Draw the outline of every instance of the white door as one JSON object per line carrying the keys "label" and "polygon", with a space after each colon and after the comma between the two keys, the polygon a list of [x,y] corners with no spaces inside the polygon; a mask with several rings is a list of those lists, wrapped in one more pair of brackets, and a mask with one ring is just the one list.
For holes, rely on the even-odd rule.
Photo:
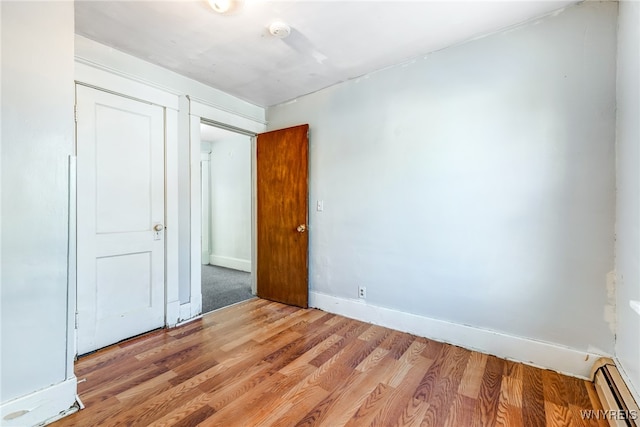
{"label": "white door", "polygon": [[164,111],[161,107],[78,85],[77,90],[77,268],[78,354],[83,354],[164,325],[165,308],[164,269]]}

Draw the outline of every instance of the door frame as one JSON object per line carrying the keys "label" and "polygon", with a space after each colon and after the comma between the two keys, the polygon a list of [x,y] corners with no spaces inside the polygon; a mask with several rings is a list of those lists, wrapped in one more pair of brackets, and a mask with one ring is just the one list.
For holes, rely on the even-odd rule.
{"label": "door frame", "polygon": [[[164,206],[165,242],[165,257],[164,261],[165,275],[164,291],[165,295],[165,311],[164,318],[165,326],[174,326],[178,321],[180,304],[179,299],[178,258],[178,126],[179,96],[148,85],[81,62],[76,59],[75,68],[75,85],[81,85],[139,101],[160,106],[164,109],[164,130],[165,134],[164,147],[164,180],[165,202]],[[69,247],[69,269],[75,272],[69,276],[69,288],[77,291],[77,262],[76,258],[77,244],[75,237],[77,228],[77,215],[75,208],[70,212],[69,225],[70,232]],[[74,332],[74,339],[69,341],[69,347],[73,346],[71,354],[77,355],[76,304],[75,298],[72,302],[69,319],[69,330]],[[74,157],[70,164],[70,176],[76,177],[75,147],[77,139],[74,143]],[[70,190],[70,203],[77,201],[77,190],[74,183]]]}
{"label": "door frame", "polygon": [[180,306],[180,319],[185,320],[202,315],[201,250],[201,187],[200,172],[201,148],[200,125],[203,123],[241,134],[246,135],[251,138],[251,225],[251,267],[252,271],[251,276],[252,293],[256,293],[257,242],[256,241],[257,217],[256,188],[257,179],[256,166],[256,135],[266,131],[266,122],[255,119],[237,115],[203,102],[190,99],[190,114],[189,118],[190,128],[190,269],[190,302]]}

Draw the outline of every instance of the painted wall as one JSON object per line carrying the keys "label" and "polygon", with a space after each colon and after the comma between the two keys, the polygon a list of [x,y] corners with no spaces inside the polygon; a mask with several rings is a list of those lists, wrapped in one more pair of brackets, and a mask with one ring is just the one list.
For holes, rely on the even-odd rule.
{"label": "painted wall", "polygon": [[[345,299],[356,299],[359,284],[367,287],[366,304],[596,353],[613,353],[614,335],[603,313],[607,299],[607,276],[614,268],[614,183],[616,3],[587,2],[534,22],[434,53],[416,60],[355,79],[268,109],[269,130],[301,123],[310,123],[310,291]],[[316,200],[324,200],[324,212],[315,211]]]}
{"label": "painted wall", "polygon": [[640,126],[638,119],[640,115],[640,3],[632,1],[621,1],[619,7],[617,106],[617,216],[616,237],[617,305],[617,330],[616,355],[636,392],[636,398],[640,400],[640,314],[631,308],[630,301],[640,302],[640,231],[639,227],[640,209]]}
{"label": "painted wall", "polygon": [[190,137],[189,124],[189,100],[183,95],[187,95],[192,99],[218,107],[230,113],[258,121],[264,121],[265,117],[264,109],[163,68],[139,59],[76,34],[76,56],[85,62],[108,68],[116,73],[151,85],[181,96],[179,116],[178,186],[179,196],[179,284],[179,298],[181,303],[187,303],[190,298],[190,173],[191,168],[189,150]]}
{"label": "painted wall", "polygon": [[[73,2],[18,2],[2,1],[1,6],[2,87],[1,96],[2,149],[1,173],[2,221],[1,244],[1,376],[0,395],[3,404],[60,383],[73,376],[73,372],[68,372],[67,345],[68,308],[67,259],[69,222],[68,201],[68,157],[73,153],[74,139],[74,84],[73,39],[74,23]],[[75,381],[70,394],[57,396],[63,403],[63,408],[52,408],[55,412],[48,414],[39,411],[50,403],[44,396],[34,406],[20,409],[32,410],[42,416],[51,416],[73,404],[75,396]],[[13,422],[30,424],[35,420],[28,415]],[[1,425],[14,425],[3,419]]]}
{"label": "painted wall", "polygon": [[210,264],[251,272],[251,140],[248,136],[230,134],[226,138],[207,142],[211,148],[210,163],[210,221],[209,225],[210,237]]}

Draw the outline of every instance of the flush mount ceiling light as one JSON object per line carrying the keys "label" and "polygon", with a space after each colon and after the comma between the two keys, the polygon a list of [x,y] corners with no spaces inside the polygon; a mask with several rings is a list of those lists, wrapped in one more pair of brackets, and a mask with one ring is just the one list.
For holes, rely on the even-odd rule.
{"label": "flush mount ceiling light", "polygon": [[210,7],[216,12],[221,14],[225,14],[233,11],[239,7],[241,0],[208,0]]}
{"label": "flush mount ceiling light", "polygon": [[290,26],[283,22],[277,21],[272,23],[269,27],[269,31],[272,36],[279,38],[285,38],[289,36],[291,32]]}

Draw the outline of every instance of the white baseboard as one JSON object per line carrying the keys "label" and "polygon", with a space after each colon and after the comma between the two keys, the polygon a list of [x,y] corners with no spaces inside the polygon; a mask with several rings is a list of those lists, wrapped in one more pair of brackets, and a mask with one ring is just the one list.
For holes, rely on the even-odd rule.
{"label": "white baseboard", "polygon": [[599,354],[577,350],[555,344],[510,335],[498,332],[426,317],[368,304],[362,300],[341,298],[317,292],[310,292],[309,306],[332,313],[424,337],[507,359],[585,379],[589,379],[591,367],[597,359],[604,356],[612,357],[606,354]]}
{"label": "white baseboard", "polygon": [[247,272],[251,272],[251,262],[250,260],[221,256],[212,254],[209,258],[209,264],[233,269]]}
{"label": "white baseboard", "polygon": [[76,405],[77,395],[77,379],[74,377],[62,382],[22,397],[7,402],[3,402],[0,406],[0,424],[4,427],[21,426],[43,426],[77,411],[79,407]]}
{"label": "white baseboard", "polygon": [[635,384],[631,380],[631,379],[625,370],[625,367],[617,357],[614,360],[619,372],[628,388],[633,398],[639,406],[640,404],[640,389],[636,388]]}

